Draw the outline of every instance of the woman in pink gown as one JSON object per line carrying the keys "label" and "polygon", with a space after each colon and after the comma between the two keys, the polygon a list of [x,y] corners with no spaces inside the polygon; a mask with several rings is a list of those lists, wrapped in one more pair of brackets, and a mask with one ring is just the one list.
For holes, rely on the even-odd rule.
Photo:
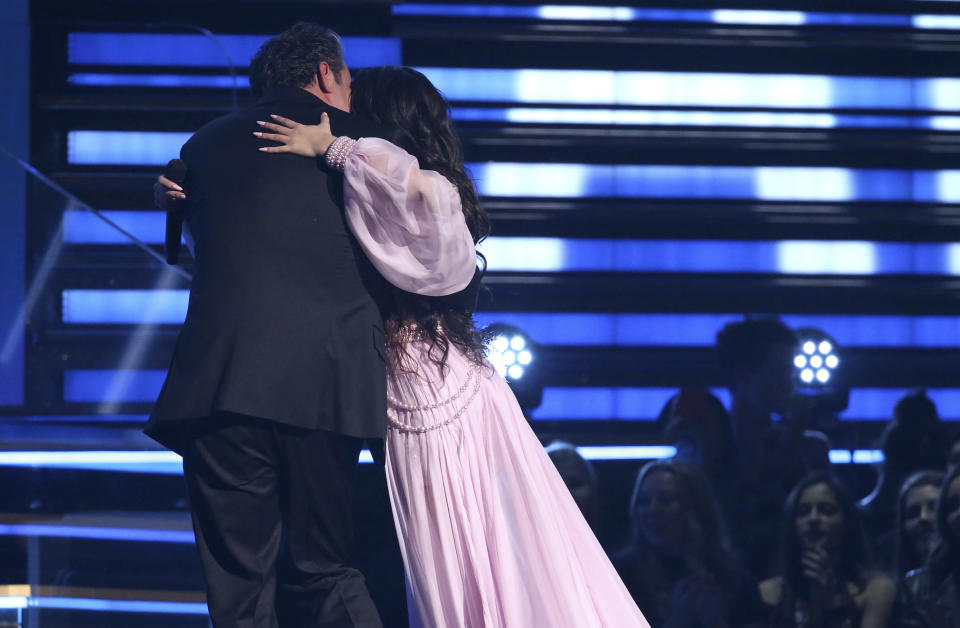
{"label": "woman in pink gown", "polygon": [[648,626],[526,420],[505,380],[484,360],[482,344],[470,317],[479,281],[475,243],[486,234],[486,220],[466,173],[444,99],[423,75],[408,68],[389,67],[359,72],[353,85],[353,112],[399,129],[410,130],[412,155],[384,140],[333,138],[327,117],[319,126],[305,126],[276,116],[258,135],[281,144],[263,151],[325,156],[327,166],[343,171],[347,223],[377,270],[396,287],[394,310],[388,321],[388,430],[386,440],[386,472],[393,513],[410,587],[422,622],[429,627],[583,628]]}

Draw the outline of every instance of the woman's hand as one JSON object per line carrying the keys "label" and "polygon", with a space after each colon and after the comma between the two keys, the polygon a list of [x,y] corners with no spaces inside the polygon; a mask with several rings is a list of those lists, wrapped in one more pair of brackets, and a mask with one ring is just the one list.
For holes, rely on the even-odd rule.
{"label": "woman's hand", "polygon": [[260,151],[271,153],[289,153],[309,157],[324,155],[335,137],[330,130],[329,115],[323,112],[319,125],[304,125],[277,115],[270,114],[275,123],[257,121],[258,125],[271,132],[264,132],[258,131],[253,133],[256,137],[276,142],[281,146],[260,147]]}
{"label": "woman's hand", "polygon": [[836,581],[828,554],[822,547],[818,546],[804,551],[800,558],[801,566],[804,576],[810,580],[824,591],[832,591],[836,585]]}
{"label": "woman's hand", "polygon": [[161,175],[158,178],[153,187],[155,205],[158,209],[167,210],[171,209],[179,202],[187,198],[182,187],[166,177]]}

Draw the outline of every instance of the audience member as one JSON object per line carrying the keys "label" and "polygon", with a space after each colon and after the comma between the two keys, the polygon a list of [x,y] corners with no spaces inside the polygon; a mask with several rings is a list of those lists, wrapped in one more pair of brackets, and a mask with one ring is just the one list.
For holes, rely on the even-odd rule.
{"label": "audience member", "polygon": [[900,493],[897,505],[897,528],[893,566],[896,578],[901,579],[909,572],[923,566],[939,539],[936,521],[937,505],[941,487],[945,474],[941,471],[923,470],[911,474],[904,483]]}
{"label": "audience member", "polygon": [[697,468],[685,462],[672,460],[650,462],[639,471],[630,505],[632,540],[612,561],[651,625],[666,628],[697,626],[716,628],[762,625],[764,610],[755,581],[736,561],[725,533],[723,524],[705,478]]}
{"label": "audience member", "polygon": [[[805,430],[812,411],[812,400],[795,394],[795,368],[793,361],[797,351],[798,336],[779,320],[762,319],[742,321],[726,325],[717,335],[717,354],[720,365],[729,378],[732,395],[731,416],[739,468],[744,481],[730,516],[733,536],[743,551],[747,566],[754,574],[765,576],[771,573],[770,556],[777,541],[776,528],[769,523],[778,519],[786,496],[794,485],[810,471],[829,468],[829,444],[824,434]],[[781,419],[774,422],[774,414]]]}
{"label": "audience member", "polygon": [[894,410],[893,419],[886,427],[880,440],[884,458],[875,487],[869,495],[861,500],[859,505],[869,534],[874,538],[879,538],[893,529],[897,498],[901,486],[908,475],[915,471],[928,468],[941,469],[945,467],[949,448],[949,436],[945,425],[941,422],[934,404],[923,391],[916,391],[905,396],[898,401]]}
{"label": "audience member", "polygon": [[546,447],[546,451],[554,464],[586,520],[596,534],[598,530],[600,511],[599,489],[596,474],[592,464],[580,455],[575,447],[571,443],[556,441]]}
{"label": "audience member", "polygon": [[937,509],[937,524],[940,540],[928,559],[925,566],[908,574],[904,582],[904,597],[907,602],[904,609],[905,626],[931,628],[955,628],[960,625],[960,467],[954,467],[946,476],[941,489]]}
{"label": "audience member", "polygon": [[700,388],[683,388],[666,402],[658,418],[658,427],[665,440],[676,447],[674,459],[690,463],[698,467],[710,483],[714,495],[728,526],[732,524],[731,517],[733,511],[732,502],[738,498],[740,481],[739,464],[731,419],[721,401],[707,390]]}
{"label": "audience member", "polygon": [[854,503],[836,481],[827,472],[815,472],[800,482],[790,493],[785,504],[781,534],[778,575],[761,583],[760,590],[764,601],[770,608],[770,625],[778,627],[846,628],[850,627],[877,628],[889,625],[896,593],[894,581],[872,569],[869,546]]}

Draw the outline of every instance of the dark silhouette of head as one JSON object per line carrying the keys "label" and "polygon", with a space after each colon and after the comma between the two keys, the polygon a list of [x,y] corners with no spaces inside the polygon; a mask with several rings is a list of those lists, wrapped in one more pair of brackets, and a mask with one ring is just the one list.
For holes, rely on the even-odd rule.
{"label": "dark silhouette of head", "polygon": [[935,405],[923,391],[919,390],[904,396],[897,403],[894,410],[894,418],[886,427],[881,437],[881,448],[884,454],[883,470],[885,474],[892,474],[894,480],[898,481],[912,471],[924,468],[941,468],[946,465],[949,449],[949,436],[946,426],[941,422]]}
{"label": "dark silhouette of head", "polygon": [[704,469],[727,471],[734,472],[736,465],[735,452],[736,446],[733,428],[729,414],[720,399],[706,389],[686,387],[670,398],[662,409],[657,420],[658,431],[672,444],[688,440],[696,442],[697,460],[686,460],[694,462]]}
{"label": "dark silhouette of head", "polygon": [[345,66],[341,39],[337,33],[330,29],[315,23],[299,22],[265,42],[252,59],[250,70],[250,86],[256,97],[277,86],[304,87],[310,84],[317,75],[318,67],[322,62],[326,62],[334,73],[337,78]]}
{"label": "dark silhouette of head", "polygon": [[727,377],[735,396],[749,399],[752,404],[766,411],[782,413],[787,412],[794,390],[794,372],[793,357],[798,341],[795,332],[779,320],[769,319],[750,319],[728,324],[717,334],[716,349],[719,364]]}

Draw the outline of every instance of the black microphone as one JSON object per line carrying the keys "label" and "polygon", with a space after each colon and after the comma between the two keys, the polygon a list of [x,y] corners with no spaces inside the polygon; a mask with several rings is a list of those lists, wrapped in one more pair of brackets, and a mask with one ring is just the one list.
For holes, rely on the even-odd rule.
{"label": "black microphone", "polygon": [[[166,205],[166,223],[165,246],[167,264],[177,265],[181,248],[182,222],[184,217],[182,204],[181,200],[167,198]],[[164,176],[182,187],[187,173],[187,165],[182,159],[173,159],[168,162],[164,172]]]}

